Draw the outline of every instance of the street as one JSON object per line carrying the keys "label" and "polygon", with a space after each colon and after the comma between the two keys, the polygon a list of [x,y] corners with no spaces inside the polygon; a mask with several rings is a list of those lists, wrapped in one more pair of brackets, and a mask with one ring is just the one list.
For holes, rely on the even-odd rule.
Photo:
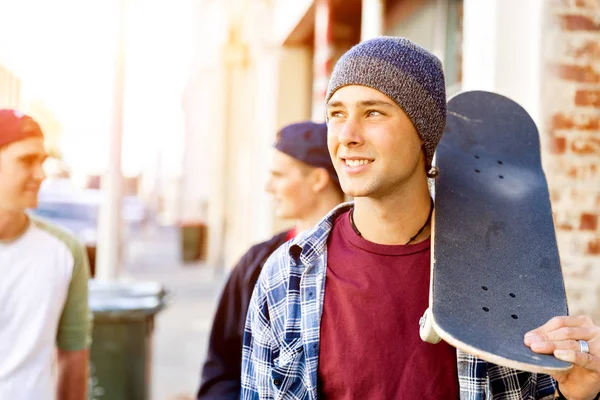
{"label": "street", "polygon": [[162,283],[169,292],[169,299],[167,307],[157,315],[153,339],[152,382],[152,400],[181,400],[191,398],[197,390],[201,363],[205,354],[210,326],[223,279],[215,276],[213,268],[201,263],[185,264],[180,261],[178,230],[172,227],[151,227],[129,242],[125,250],[124,258],[123,279],[154,281]]}

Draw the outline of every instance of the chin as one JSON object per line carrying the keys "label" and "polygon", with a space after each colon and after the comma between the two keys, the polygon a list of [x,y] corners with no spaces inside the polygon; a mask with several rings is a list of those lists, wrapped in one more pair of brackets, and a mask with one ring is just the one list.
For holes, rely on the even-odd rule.
{"label": "chin", "polygon": [[38,207],[38,201],[37,196],[35,199],[31,199],[24,202],[23,207],[25,209],[34,209]]}
{"label": "chin", "polygon": [[288,213],[276,213],[277,217],[282,220],[287,220],[294,219],[294,216],[292,214]]}
{"label": "chin", "polygon": [[276,209],[275,212],[276,217],[282,219],[288,218],[287,217],[286,213],[287,214],[284,210],[280,209]]}
{"label": "chin", "polygon": [[351,197],[365,197],[369,195],[370,191],[363,187],[357,187],[357,185],[343,185],[342,183],[342,189],[345,194]]}
{"label": "chin", "polygon": [[297,217],[297,213],[292,210],[281,209],[277,209],[275,213],[276,216],[280,219],[285,220],[296,219]]}

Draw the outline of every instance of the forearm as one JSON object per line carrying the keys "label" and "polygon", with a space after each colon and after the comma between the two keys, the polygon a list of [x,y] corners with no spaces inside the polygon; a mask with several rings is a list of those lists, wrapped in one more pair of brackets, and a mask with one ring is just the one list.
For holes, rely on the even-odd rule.
{"label": "forearm", "polygon": [[87,349],[79,351],[70,352],[59,350],[58,355],[57,400],[86,400],[88,396],[88,377],[89,351]]}

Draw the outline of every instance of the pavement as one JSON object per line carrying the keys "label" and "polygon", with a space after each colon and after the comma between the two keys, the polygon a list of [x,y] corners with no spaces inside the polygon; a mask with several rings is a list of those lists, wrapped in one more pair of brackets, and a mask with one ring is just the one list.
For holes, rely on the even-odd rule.
{"label": "pavement", "polygon": [[175,400],[192,399],[198,387],[201,364],[205,356],[209,332],[217,302],[225,277],[214,274],[215,269],[201,262],[185,264],[181,261],[178,231],[173,227],[150,227],[128,242],[124,254],[122,278],[129,279],[160,282],[169,291],[168,306],[157,315],[153,337],[152,360],[151,400]]}

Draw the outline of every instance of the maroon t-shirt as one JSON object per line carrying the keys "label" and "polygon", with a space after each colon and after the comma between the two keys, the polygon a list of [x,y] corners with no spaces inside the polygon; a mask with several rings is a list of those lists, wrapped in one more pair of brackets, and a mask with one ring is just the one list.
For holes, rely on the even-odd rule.
{"label": "maroon t-shirt", "polygon": [[329,241],[324,303],[320,332],[320,348],[318,372],[319,399],[420,400],[457,400],[459,396],[456,356],[456,350],[444,342],[435,345],[423,342],[419,336],[419,320],[428,306],[430,274],[430,240],[412,245],[383,245],[372,243],[357,235],[352,228],[348,212],[336,219]]}

